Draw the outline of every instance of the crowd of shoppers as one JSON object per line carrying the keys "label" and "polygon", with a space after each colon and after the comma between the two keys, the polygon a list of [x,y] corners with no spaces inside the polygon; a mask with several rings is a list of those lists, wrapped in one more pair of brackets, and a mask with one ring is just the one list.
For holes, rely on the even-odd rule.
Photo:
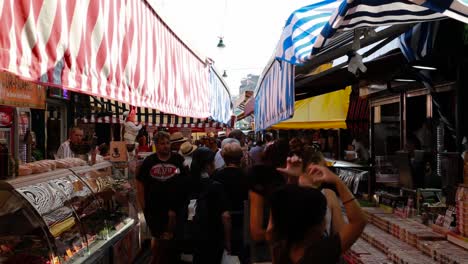
{"label": "crowd of shoppers", "polygon": [[[158,132],[155,138],[156,152],[145,159],[137,179],[138,198],[152,235],[153,263],[180,263],[180,254],[189,252],[193,256],[192,264],[220,264],[224,254],[237,256],[242,264],[268,262],[276,264],[340,263],[342,254],[357,240],[367,222],[353,195],[335,174],[327,168],[323,156],[316,148],[302,144],[296,140],[273,139],[271,134],[266,135],[268,142],[257,142],[256,148],[247,149],[244,133],[239,130],[234,130],[221,142],[207,140],[203,146],[197,146],[179,134],[170,135],[165,132]],[[347,214],[342,213],[343,206]]]}

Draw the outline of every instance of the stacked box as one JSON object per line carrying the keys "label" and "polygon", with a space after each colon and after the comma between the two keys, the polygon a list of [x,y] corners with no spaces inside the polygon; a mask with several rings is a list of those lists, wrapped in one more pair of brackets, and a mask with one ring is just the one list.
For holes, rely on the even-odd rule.
{"label": "stacked box", "polygon": [[398,238],[403,241],[406,242],[415,247],[417,246],[418,241],[423,240],[444,240],[445,237],[432,231],[430,227],[424,225],[412,219],[402,218],[389,214],[382,214],[377,211],[368,212],[371,216],[372,221],[374,225]]}
{"label": "stacked box", "polygon": [[371,225],[365,228],[362,238],[366,240],[370,244],[380,250],[385,254],[386,254],[391,261],[397,263],[414,264],[418,263],[431,264],[436,262],[432,261],[430,257],[425,256],[417,249],[394,237]]}
{"label": "stacked box", "polygon": [[[424,225],[412,219],[404,219],[388,214],[382,214],[377,210],[367,211],[373,224],[368,224],[360,238],[384,253],[391,262],[407,264],[420,263],[428,264],[435,263],[450,263],[448,264],[468,263],[468,251],[445,240],[445,236],[432,231],[430,227]],[[355,251],[349,254],[354,254],[355,263],[376,263],[369,259],[369,262],[363,262],[363,257],[357,258],[359,246]],[[456,197],[468,197],[468,195],[460,195],[460,190]],[[389,262],[380,262],[384,264]],[[361,246],[366,244],[360,243]]]}
{"label": "stacked box", "polygon": [[462,248],[455,245],[447,241],[426,241],[419,244],[418,247],[421,251],[440,263],[460,264],[464,263],[468,263],[468,252]]}
{"label": "stacked box", "polygon": [[354,245],[346,252],[346,259],[351,261],[352,263],[359,264],[375,264],[392,263],[388,257],[384,254],[378,250],[362,239],[358,239]]}
{"label": "stacked box", "polygon": [[468,236],[468,188],[463,186],[459,186],[457,190],[456,197],[456,211],[457,225],[457,229],[462,236]]}

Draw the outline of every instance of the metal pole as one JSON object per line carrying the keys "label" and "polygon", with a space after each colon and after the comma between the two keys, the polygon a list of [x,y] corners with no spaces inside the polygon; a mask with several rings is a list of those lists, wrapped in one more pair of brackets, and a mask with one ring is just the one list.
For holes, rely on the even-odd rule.
{"label": "metal pole", "polygon": [[400,149],[403,150],[406,148],[406,142],[407,144],[406,135],[406,94],[405,92],[401,92],[400,97]]}
{"label": "metal pole", "polygon": [[368,195],[369,195],[368,199],[371,201],[373,196],[376,183],[375,166],[376,165],[375,158],[375,140],[374,135],[375,129],[374,124],[375,112],[374,114],[374,109],[369,103],[370,111],[369,110],[370,116],[369,115],[370,120],[369,134],[370,140],[370,154],[371,154],[369,167],[368,184]]}
{"label": "metal pole", "polygon": [[341,129],[338,129],[338,143],[337,141],[338,147],[338,155],[337,159],[340,160],[342,160],[342,151],[341,146],[342,148],[341,143]]}

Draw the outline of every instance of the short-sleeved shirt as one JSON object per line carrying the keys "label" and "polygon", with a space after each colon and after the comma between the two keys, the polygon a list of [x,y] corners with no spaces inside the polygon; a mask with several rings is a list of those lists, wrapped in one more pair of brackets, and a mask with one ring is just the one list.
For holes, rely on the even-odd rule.
{"label": "short-sleeved shirt", "polygon": [[274,264],[307,264],[311,263],[318,264],[335,264],[339,262],[341,254],[341,242],[340,238],[338,234],[332,236],[324,238],[318,241],[311,241],[305,242],[304,254],[302,258],[296,263],[292,262],[289,258],[289,251],[284,251],[284,243],[279,243],[273,248],[274,260]]}
{"label": "short-sleeved shirt", "polygon": [[[160,160],[156,153],[149,156],[145,159],[137,176],[137,180],[143,183],[145,196],[145,217],[152,234],[155,236],[164,233],[168,223],[168,214],[169,210],[175,211],[177,215],[177,219],[181,221],[184,219],[185,208],[188,202],[188,197],[189,189],[188,178],[183,164],[184,160],[179,154],[172,153],[170,158],[166,161]],[[177,227],[183,223],[176,223]]]}
{"label": "short-sleeved shirt", "polygon": [[229,211],[243,211],[244,201],[248,199],[248,186],[247,182],[246,175],[243,169],[235,167],[226,167],[217,171],[212,179],[222,184],[226,192],[229,203]]}
{"label": "short-sleeved shirt", "polygon": [[244,201],[248,200],[248,187],[247,182],[246,175],[243,169],[234,167],[226,167],[218,171],[217,171],[212,179],[222,184],[225,191],[231,217],[232,225],[233,229],[238,230],[242,230],[243,226],[244,219],[243,215],[244,211]]}

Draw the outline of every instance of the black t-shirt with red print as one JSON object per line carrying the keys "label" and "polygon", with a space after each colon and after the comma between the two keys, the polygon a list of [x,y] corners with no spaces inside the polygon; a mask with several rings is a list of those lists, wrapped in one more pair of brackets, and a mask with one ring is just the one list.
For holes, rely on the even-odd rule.
{"label": "black t-shirt with red print", "polygon": [[184,158],[176,153],[172,153],[170,158],[166,161],[160,160],[156,154],[152,154],[145,159],[137,176],[137,180],[143,183],[145,194],[145,215],[146,221],[151,231],[153,236],[158,236],[167,231],[166,229],[168,222],[168,214],[169,210],[176,212],[177,218],[176,229],[182,228],[186,215],[186,208],[188,203],[189,185],[189,178],[183,164]]}

